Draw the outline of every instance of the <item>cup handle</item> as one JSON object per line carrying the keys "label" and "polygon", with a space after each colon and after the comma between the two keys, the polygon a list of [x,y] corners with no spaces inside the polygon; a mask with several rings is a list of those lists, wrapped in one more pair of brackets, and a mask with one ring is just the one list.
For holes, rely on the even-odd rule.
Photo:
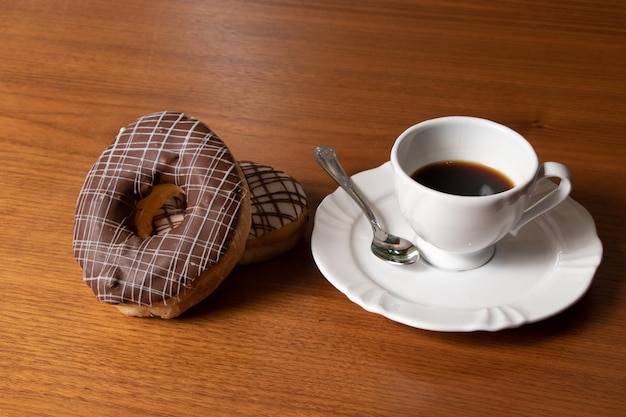
{"label": "cup handle", "polygon": [[571,181],[569,169],[564,165],[556,162],[545,162],[540,167],[535,181],[539,181],[540,179],[553,177],[561,179],[558,187],[528,208],[526,208],[521,217],[510,232],[512,235],[516,235],[520,229],[529,222],[540,215],[550,210],[560,203],[569,196],[571,189]]}

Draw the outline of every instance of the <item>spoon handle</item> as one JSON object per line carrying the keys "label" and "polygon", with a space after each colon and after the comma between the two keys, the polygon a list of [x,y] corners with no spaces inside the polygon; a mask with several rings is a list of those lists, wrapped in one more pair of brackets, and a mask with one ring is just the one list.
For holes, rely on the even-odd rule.
{"label": "spoon handle", "polygon": [[348,175],[346,173],[339,161],[336,153],[333,148],[325,146],[318,146],[313,154],[318,163],[348,194],[358,205],[367,217],[370,223],[375,230],[380,228],[379,224],[375,216]]}

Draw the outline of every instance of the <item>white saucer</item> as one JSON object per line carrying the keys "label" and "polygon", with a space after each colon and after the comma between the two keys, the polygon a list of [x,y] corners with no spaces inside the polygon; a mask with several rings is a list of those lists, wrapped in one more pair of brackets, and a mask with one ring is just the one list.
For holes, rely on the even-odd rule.
{"label": "white saucer", "polygon": [[[339,188],[324,199],[317,209],[311,243],[313,256],[318,267],[327,280],[351,300],[368,311],[380,314],[392,320],[414,327],[438,331],[471,331],[480,330],[495,331],[545,319],[562,311],[573,304],[587,291],[602,257],[602,245],[597,235],[593,219],[581,205],[569,198],[554,209],[523,227],[515,237],[509,235],[497,244],[494,258],[485,266],[469,271],[453,272],[436,269],[422,261],[406,266],[393,265],[380,260],[370,252],[371,228],[356,204]],[[357,174],[352,178],[369,202],[380,221],[390,232],[414,241],[416,236],[399,212],[393,190],[392,170],[388,162],[379,167]]]}

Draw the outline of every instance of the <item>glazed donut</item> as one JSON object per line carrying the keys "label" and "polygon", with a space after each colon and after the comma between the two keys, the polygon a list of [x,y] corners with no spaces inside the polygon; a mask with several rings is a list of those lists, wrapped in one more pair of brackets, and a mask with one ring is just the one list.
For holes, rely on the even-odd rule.
{"label": "glazed donut", "polygon": [[[245,252],[239,261],[240,265],[265,261],[284,253],[293,248],[303,236],[306,230],[308,215],[307,198],[300,184],[290,176],[269,166],[243,160],[240,165],[250,189],[252,224],[248,235]],[[177,195],[162,206],[154,217],[153,226],[158,233],[166,233],[172,228],[176,227],[183,217],[185,209],[181,195]]]}
{"label": "glazed donut", "polygon": [[[73,237],[73,252],[83,271],[83,278],[100,301],[113,304],[126,315],[136,316],[174,318],[199,302],[214,290],[230,272],[243,254],[251,223],[249,191],[244,176],[230,151],[218,136],[202,122],[178,112],[165,111],[142,117],[121,130],[114,143],[107,147],[88,173],[77,200]],[[152,229],[153,217],[168,200],[175,198],[185,207],[176,226],[161,234]]]}
{"label": "glazed donut", "polygon": [[240,166],[245,176],[251,195],[251,205],[252,223],[244,253],[238,264],[243,265],[268,260],[292,249],[304,235],[308,222],[308,208],[306,195],[300,184],[290,176],[269,166],[247,161],[241,161]]}

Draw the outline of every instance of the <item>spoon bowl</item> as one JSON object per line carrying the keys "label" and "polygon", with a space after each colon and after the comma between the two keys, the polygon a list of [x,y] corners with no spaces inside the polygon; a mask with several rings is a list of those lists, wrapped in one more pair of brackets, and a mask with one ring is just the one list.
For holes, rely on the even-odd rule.
{"label": "spoon bowl", "polygon": [[419,252],[415,246],[407,240],[389,233],[384,230],[367,204],[358,189],[347,174],[339,162],[338,158],[334,149],[324,146],[318,146],[314,152],[314,156],[316,160],[320,165],[355,202],[361,209],[368,219],[373,231],[373,239],[371,245],[371,249],[374,255],[381,259],[394,264],[411,264],[415,262],[419,259]]}

